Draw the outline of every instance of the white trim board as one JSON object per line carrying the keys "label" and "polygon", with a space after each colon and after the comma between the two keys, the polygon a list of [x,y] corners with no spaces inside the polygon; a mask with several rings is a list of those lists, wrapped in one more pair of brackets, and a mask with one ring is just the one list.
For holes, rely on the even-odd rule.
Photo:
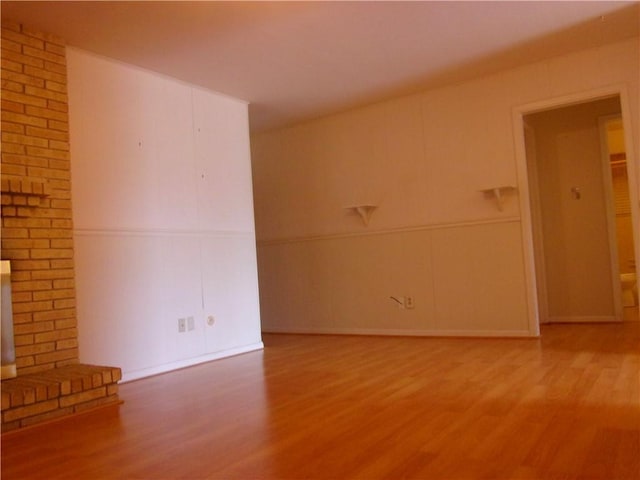
{"label": "white trim board", "polygon": [[478,226],[521,222],[520,216],[508,216],[510,217],[475,220],[456,222],[425,225],[420,225],[396,228],[392,228],[362,231],[358,232],[351,232],[283,238],[263,239],[257,238],[257,247],[276,245],[318,241],[323,241],[347,238],[373,236],[388,235],[411,232],[437,230]]}
{"label": "white trim board", "polygon": [[186,237],[252,237],[256,234],[252,231],[204,230],[168,229],[83,229],[79,228],[72,231],[75,236],[134,236],[139,237],[158,236],[175,237],[179,236]]}
{"label": "white trim board", "polygon": [[536,338],[540,335],[533,335],[527,330],[407,330],[395,329],[337,328],[324,328],[271,327],[263,329],[263,333],[299,334],[342,335],[383,336],[405,336],[430,338],[447,337],[472,337],[476,338],[517,337]]}
{"label": "white trim board", "polygon": [[557,316],[549,317],[547,324],[566,323],[618,323],[621,321],[615,317],[611,315],[605,316]]}

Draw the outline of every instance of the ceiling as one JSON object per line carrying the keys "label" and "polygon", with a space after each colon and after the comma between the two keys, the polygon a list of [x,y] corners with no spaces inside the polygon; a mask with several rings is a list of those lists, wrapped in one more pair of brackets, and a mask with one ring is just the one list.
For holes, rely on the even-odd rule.
{"label": "ceiling", "polygon": [[69,45],[158,72],[250,102],[250,116],[252,131],[269,129],[317,117],[386,98],[460,81],[539,60],[636,36],[640,30],[638,2],[584,1],[497,2],[463,1],[245,2],[180,2],[158,1],[128,2],[15,2],[2,0],[2,17],[63,38]]}

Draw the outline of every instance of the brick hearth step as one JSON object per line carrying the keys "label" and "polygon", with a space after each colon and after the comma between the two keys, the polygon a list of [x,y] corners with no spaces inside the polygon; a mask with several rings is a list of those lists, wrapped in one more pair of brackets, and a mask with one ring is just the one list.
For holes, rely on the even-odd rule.
{"label": "brick hearth step", "polygon": [[8,431],[99,407],[120,403],[117,383],[121,378],[121,369],[114,367],[75,364],[1,381],[2,432]]}

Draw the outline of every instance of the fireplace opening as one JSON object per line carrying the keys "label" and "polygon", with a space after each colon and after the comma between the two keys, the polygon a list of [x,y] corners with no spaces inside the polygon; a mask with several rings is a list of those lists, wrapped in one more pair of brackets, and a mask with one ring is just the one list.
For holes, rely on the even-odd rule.
{"label": "fireplace opening", "polygon": [[13,325],[12,303],[11,284],[11,270],[10,261],[6,260],[0,261],[1,267],[1,297],[0,301],[1,309],[1,347],[0,351],[1,361],[1,379],[16,377],[16,364]]}

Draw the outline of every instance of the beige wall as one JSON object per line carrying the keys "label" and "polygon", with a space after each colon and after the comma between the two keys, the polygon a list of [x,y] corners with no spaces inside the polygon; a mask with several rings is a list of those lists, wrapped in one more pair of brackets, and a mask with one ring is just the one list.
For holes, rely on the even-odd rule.
{"label": "beige wall", "polygon": [[607,139],[608,149],[610,154],[624,154],[626,151],[625,145],[623,124],[621,119],[613,121],[607,122],[606,131],[607,129]]}
{"label": "beige wall", "polygon": [[[518,194],[507,195],[502,212],[491,199],[480,193],[481,189],[518,184],[515,159],[512,108],[521,105],[620,83],[628,88],[633,109],[632,127],[637,125],[638,43],[636,39],[553,59],[468,82],[362,108],[288,128],[255,135],[252,144],[262,321],[265,330],[373,333],[518,335],[534,334],[529,319]],[[358,204],[377,204],[367,227],[345,206]],[[415,296],[415,310],[398,309],[389,296]]]}

